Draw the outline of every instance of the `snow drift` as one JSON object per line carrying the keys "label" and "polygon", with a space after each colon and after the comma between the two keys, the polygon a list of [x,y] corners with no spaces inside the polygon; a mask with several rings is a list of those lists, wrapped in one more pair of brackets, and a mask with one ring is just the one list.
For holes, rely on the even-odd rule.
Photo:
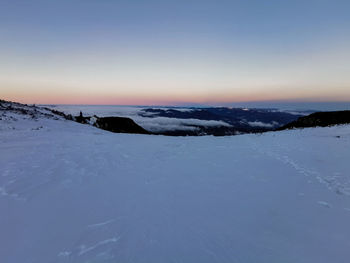
{"label": "snow drift", "polygon": [[174,137],[143,135],[113,134],[90,126],[61,119],[54,119],[41,116],[30,118],[20,114],[4,112],[0,117],[0,261],[5,263],[94,262],[253,262],[347,263],[350,257],[350,163],[350,125],[266,133],[262,135],[247,135],[228,137]]}

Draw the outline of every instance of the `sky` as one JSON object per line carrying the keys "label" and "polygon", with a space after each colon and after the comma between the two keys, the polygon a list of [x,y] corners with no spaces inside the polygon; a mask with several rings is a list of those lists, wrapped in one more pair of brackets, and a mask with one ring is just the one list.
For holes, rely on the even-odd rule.
{"label": "sky", "polygon": [[350,102],[350,1],[326,0],[288,0],[196,1],[189,0],[155,1],[82,0],[8,1],[0,0],[0,98],[27,103],[58,104],[176,105],[193,104],[225,105],[236,102],[273,101],[306,102],[333,101]]}

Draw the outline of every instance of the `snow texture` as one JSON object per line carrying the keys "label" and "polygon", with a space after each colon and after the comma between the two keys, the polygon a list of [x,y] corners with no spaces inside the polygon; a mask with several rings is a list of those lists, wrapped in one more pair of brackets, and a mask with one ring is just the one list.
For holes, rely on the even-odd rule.
{"label": "snow texture", "polygon": [[24,115],[13,113],[2,113],[0,127],[0,263],[118,262],[216,262],[221,262],[348,263],[350,258],[350,125],[327,128],[317,128],[228,137],[173,137],[146,135],[115,134],[89,126],[65,120],[44,117],[28,118]]}

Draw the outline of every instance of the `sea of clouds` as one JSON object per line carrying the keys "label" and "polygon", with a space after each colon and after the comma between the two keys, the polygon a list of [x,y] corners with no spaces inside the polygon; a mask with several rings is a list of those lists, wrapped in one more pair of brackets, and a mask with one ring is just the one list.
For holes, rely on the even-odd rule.
{"label": "sea of clouds", "polygon": [[[63,112],[67,114],[71,114],[75,116],[79,115],[80,111],[82,112],[84,116],[91,116],[96,115],[100,117],[111,117],[109,116],[127,117],[132,119],[139,125],[149,131],[153,132],[157,132],[179,130],[189,130],[193,131],[198,129],[198,126],[215,127],[223,126],[226,127],[230,127],[231,125],[223,121],[211,120],[185,119],[162,117],[156,117],[157,113],[143,111],[143,109],[151,108],[154,109],[159,109],[155,107],[127,106],[81,105],[44,105],[46,106]],[[190,111],[193,109],[176,107],[171,109],[175,109],[178,111]],[[170,108],[161,107],[161,109],[165,110]]]}

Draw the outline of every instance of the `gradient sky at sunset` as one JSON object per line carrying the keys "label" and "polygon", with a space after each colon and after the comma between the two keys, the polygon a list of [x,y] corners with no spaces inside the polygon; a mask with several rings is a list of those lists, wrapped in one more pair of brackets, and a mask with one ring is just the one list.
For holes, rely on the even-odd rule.
{"label": "gradient sky at sunset", "polygon": [[30,1],[0,0],[0,98],[28,103],[107,104],[162,104],[203,103],[219,105],[223,103],[242,101],[350,101],[350,0],[297,0],[289,1],[279,0],[203,1],[179,0],[175,1],[61,0]]}

